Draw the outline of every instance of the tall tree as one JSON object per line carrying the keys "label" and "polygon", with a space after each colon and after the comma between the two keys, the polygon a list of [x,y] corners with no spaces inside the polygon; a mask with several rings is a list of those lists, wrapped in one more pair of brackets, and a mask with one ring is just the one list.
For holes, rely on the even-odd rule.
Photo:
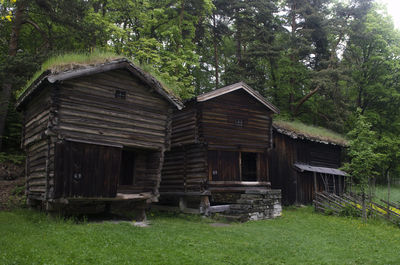
{"label": "tall tree", "polygon": [[[8,57],[15,57],[17,53],[19,37],[21,29],[23,22],[23,18],[27,2],[20,0],[22,1],[18,1],[12,11],[11,7],[9,9],[9,20],[13,21],[12,29],[8,47]],[[2,142],[3,138],[6,119],[7,117],[8,109],[12,92],[12,85],[11,81],[13,72],[6,73],[11,76],[3,79],[1,92],[0,99],[0,151],[2,151]],[[12,12],[15,12],[14,18],[11,17]],[[1,4],[4,5],[4,0]]]}

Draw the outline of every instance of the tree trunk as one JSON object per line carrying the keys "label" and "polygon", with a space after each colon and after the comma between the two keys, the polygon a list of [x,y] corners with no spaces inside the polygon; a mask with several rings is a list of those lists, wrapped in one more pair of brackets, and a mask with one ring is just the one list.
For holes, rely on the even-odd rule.
{"label": "tree trunk", "polygon": [[[291,41],[292,49],[293,49],[290,55],[290,59],[292,63],[292,67],[296,67],[295,66],[297,62],[297,57],[294,53],[296,45],[295,41],[296,39],[296,32],[297,28],[296,17],[297,8],[296,5],[296,1],[293,1],[293,2],[290,8],[291,8]],[[292,116],[292,119],[295,115],[293,114],[295,113],[294,104],[294,102],[295,80],[293,76],[290,79],[290,86],[291,90],[289,96],[289,110]]]}
{"label": "tree trunk", "polygon": [[[6,82],[14,79],[10,77],[13,73],[8,73],[8,79],[3,83],[1,92],[0,101],[0,151],[2,151],[2,141],[3,141],[5,125],[8,112],[8,108],[10,100],[12,93],[12,82]],[[8,54],[10,57],[14,57],[17,53],[18,47],[19,34],[23,23],[23,19],[25,6],[23,1],[17,1],[14,22],[10,38]]]}
{"label": "tree trunk", "polygon": [[365,224],[367,221],[366,205],[366,201],[365,190],[363,187],[362,192],[362,218]]}
{"label": "tree trunk", "polygon": [[241,27],[239,19],[239,10],[236,10],[236,32],[235,36],[236,42],[236,57],[238,65],[241,65],[242,56],[241,47],[242,46],[241,39],[242,38],[241,33]]}
{"label": "tree trunk", "polygon": [[[181,5],[179,15],[179,24],[178,26],[181,33],[181,36],[182,40],[185,38],[182,25],[183,23],[184,16],[185,10],[184,0],[181,0]],[[182,46],[182,43],[179,41],[177,41],[176,46],[176,52],[179,52],[179,50]]]}
{"label": "tree trunk", "polygon": [[317,86],[316,88],[311,91],[301,99],[294,110],[293,115],[293,116],[297,116],[298,113],[301,106],[311,97],[316,93],[319,91],[320,87],[321,86]]}
{"label": "tree trunk", "polygon": [[219,68],[218,53],[217,38],[216,27],[216,23],[215,14],[213,14],[213,28],[214,32],[213,37],[214,55],[214,59],[215,75],[215,88],[218,89],[219,85]]}

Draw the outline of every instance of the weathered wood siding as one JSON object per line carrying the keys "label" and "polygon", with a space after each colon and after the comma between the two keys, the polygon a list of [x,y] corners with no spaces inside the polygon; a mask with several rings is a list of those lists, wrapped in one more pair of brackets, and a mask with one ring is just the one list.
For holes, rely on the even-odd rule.
{"label": "weathered wood siding", "polygon": [[[283,204],[288,205],[296,203],[308,203],[312,202],[312,195],[314,191],[313,177],[312,173],[306,172],[300,173],[294,169],[293,164],[299,162],[315,166],[336,168],[340,167],[341,157],[341,146],[330,145],[308,141],[308,140],[293,139],[283,134],[275,132],[274,135],[274,148],[270,151],[269,158],[269,170],[271,178],[271,187],[274,189],[282,189],[282,200]],[[318,176],[318,188],[321,188],[323,184]]]}
{"label": "weathered wood siding", "polygon": [[[115,70],[99,74],[69,80],[59,85],[59,105],[58,126],[55,128],[63,138],[69,138],[118,144],[130,147],[137,147],[151,149],[163,149],[170,141],[169,118],[173,109],[157,92],[153,92],[147,87],[125,70]],[[126,99],[116,98],[116,90],[126,91]]]}
{"label": "weathered wood siding", "polygon": [[51,144],[48,137],[44,134],[49,125],[51,104],[51,94],[49,89],[45,88],[35,98],[35,99],[28,103],[24,113],[24,119],[22,141],[22,146],[25,150],[27,155],[26,160],[26,187],[28,199],[38,199],[42,200],[48,197],[50,187],[53,183],[49,178],[51,164],[49,160],[49,156],[54,154],[51,149]]}
{"label": "weathered wood siding", "polygon": [[72,142],[64,141],[56,145],[56,159],[55,163],[56,167],[55,190],[54,198],[67,197],[115,197],[117,190],[117,180],[119,175],[121,154],[121,149],[119,148]]}
{"label": "weathered wood siding", "polygon": [[[241,172],[241,152],[237,151],[226,151],[208,150],[208,179],[214,181],[247,181],[243,177],[243,172]],[[254,161],[256,164],[256,171],[257,179],[254,181],[265,182],[269,181],[268,162],[268,153],[255,153],[256,160]]]}
{"label": "weathered wood siding", "polygon": [[297,160],[297,151],[295,141],[287,136],[278,133],[274,133],[274,148],[270,151],[269,160],[271,181],[271,185],[272,189],[281,189],[282,193],[282,203],[285,205],[290,205],[296,203],[297,191],[296,187],[297,177],[297,172],[293,169],[293,165]]}
{"label": "weathered wood siding", "polygon": [[209,149],[222,150],[230,150],[257,151],[262,152],[270,147],[271,133],[272,112],[246,92],[242,90],[238,90],[198,104],[201,113],[199,123],[199,133],[200,139],[207,143]]}
{"label": "weathered wood siding", "polygon": [[165,158],[162,173],[160,192],[185,191],[199,191],[204,189],[204,185],[207,181],[207,155],[205,147],[200,144],[193,144],[184,146],[171,148],[171,150],[165,153]]}
{"label": "weathered wood siding", "polygon": [[341,148],[338,146],[324,144],[307,141],[298,141],[297,146],[298,144],[298,157],[297,161],[307,163],[311,165],[316,166],[336,168],[340,167],[341,155]]}
{"label": "weathered wood siding", "polygon": [[23,141],[22,143],[23,147],[27,147],[27,146],[43,139],[44,137],[44,133],[47,128],[50,116],[51,100],[50,91],[48,87],[40,93],[35,97],[35,99],[29,102],[26,107],[24,113]]}
{"label": "weathered wood siding", "polygon": [[175,110],[173,114],[172,123],[172,128],[171,145],[174,146],[193,144],[198,142],[198,113],[195,102],[188,102],[183,110]]}
{"label": "weathered wood siding", "polygon": [[26,167],[26,184],[27,194],[28,198],[41,199],[45,199],[46,187],[46,162],[48,150],[48,145],[46,140],[42,140],[30,145],[26,149],[27,153],[26,162],[27,166]]}
{"label": "weathered wood siding", "polygon": [[224,151],[217,151],[211,150],[213,151],[208,151],[208,168],[209,180],[218,181],[240,181],[239,153],[240,152]]}
{"label": "weathered wood siding", "polygon": [[[81,77],[50,85],[32,99],[24,108],[23,145],[27,152],[26,171],[28,196],[33,199],[44,200],[54,198],[74,196],[95,197],[113,197],[117,193],[120,164],[121,148],[134,148],[135,152],[135,184],[120,191],[135,192],[153,192],[157,195],[160,182],[161,170],[164,157],[163,152],[170,147],[172,106],[160,95],[145,85],[126,70],[115,70],[104,73]],[[81,181],[73,180],[74,167],[78,167],[84,177]],[[125,99],[116,96],[116,90],[126,92]],[[86,142],[68,144],[70,140]]]}
{"label": "weathered wood siding", "polygon": [[134,160],[135,168],[135,175],[134,182],[132,186],[118,186],[118,192],[126,192],[130,193],[135,192],[135,193],[146,192],[151,192],[158,193],[160,182],[162,165],[164,160],[164,153],[160,151],[147,151],[149,152],[141,151],[137,151],[135,154],[135,162]]}

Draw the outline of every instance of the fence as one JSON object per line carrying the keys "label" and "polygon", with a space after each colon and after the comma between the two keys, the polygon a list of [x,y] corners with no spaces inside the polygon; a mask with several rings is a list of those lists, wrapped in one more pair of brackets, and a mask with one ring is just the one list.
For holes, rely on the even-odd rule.
{"label": "fence", "polygon": [[[332,213],[338,215],[344,215],[350,210],[357,215],[361,216],[362,212],[362,200],[359,196],[352,194],[342,194],[341,196],[331,193],[324,192],[320,192],[315,194],[314,205],[316,210],[327,213]],[[375,202],[371,202],[367,197],[366,202],[366,209],[369,216],[373,215],[382,217],[387,219],[395,224],[400,225],[400,204],[392,202],[388,202],[383,200],[380,200],[382,204]]]}

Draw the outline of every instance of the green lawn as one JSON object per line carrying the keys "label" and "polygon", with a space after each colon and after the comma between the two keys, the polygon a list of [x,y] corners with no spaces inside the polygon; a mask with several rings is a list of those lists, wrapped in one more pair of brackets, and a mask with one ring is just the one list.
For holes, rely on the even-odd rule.
{"label": "green lawn", "polygon": [[[398,185],[392,185],[391,188],[390,201],[398,203],[400,202],[400,186]],[[375,191],[375,196],[378,200],[381,199],[387,200],[387,186],[377,185]]]}
{"label": "green lawn", "polygon": [[340,217],[326,216],[314,213],[312,208],[284,210],[283,217],[273,220],[251,222],[223,227],[212,227],[209,219],[193,216],[178,216],[148,215],[152,226],[145,228],[134,227],[127,223],[118,224],[85,222],[77,223],[50,218],[43,214],[26,210],[18,210],[11,212],[0,212],[0,264],[400,264],[400,229],[377,221],[364,225],[359,220]]}

